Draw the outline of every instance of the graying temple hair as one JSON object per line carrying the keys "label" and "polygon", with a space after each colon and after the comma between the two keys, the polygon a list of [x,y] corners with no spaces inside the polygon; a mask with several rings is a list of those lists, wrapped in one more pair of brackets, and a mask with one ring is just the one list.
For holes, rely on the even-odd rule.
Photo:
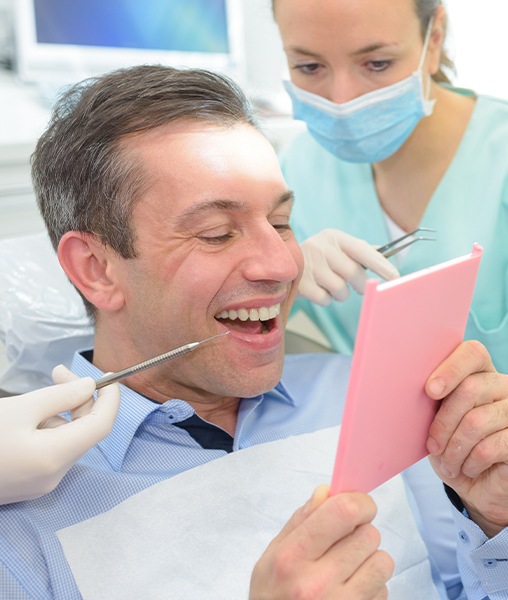
{"label": "graying temple hair", "polygon": [[[136,257],[135,242],[130,221],[133,208],[147,186],[146,176],[141,167],[133,162],[121,144],[126,136],[150,130],[178,120],[192,120],[228,128],[243,122],[257,127],[252,110],[244,94],[234,82],[223,75],[199,69],[179,69],[157,65],[144,65],[120,70],[87,80],[70,88],[56,104],[48,128],[39,140],[32,158],[32,177],[38,205],[55,250],[62,236],[72,230],[91,233],[124,258]],[[95,308],[83,297],[88,314],[93,317]]]}

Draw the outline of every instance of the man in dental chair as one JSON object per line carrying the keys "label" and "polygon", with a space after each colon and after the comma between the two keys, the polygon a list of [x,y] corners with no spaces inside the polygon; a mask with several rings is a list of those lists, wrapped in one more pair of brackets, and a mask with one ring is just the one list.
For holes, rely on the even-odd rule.
{"label": "man in dental chair", "polygon": [[[80,293],[95,324],[95,347],[75,355],[72,370],[78,376],[100,377],[192,341],[198,341],[231,329],[229,333],[178,359],[126,379],[121,386],[121,406],[112,432],[73,467],[55,490],[41,498],[0,507],[0,598],[74,599],[82,596],[56,532],[112,509],[134,495],[184,472],[195,472],[238,451],[339,425],[349,359],[331,354],[288,357],[284,366],[284,329],[303,268],[302,256],[289,225],[293,197],[282,177],[274,150],[257,128],[243,94],[225,78],[201,71],[144,66],[113,73],[69,91],[58,105],[33,157],[33,179],[40,208],[64,271]],[[270,546],[261,548],[253,572],[237,574],[250,598],[343,598],[366,599],[394,598],[508,598],[508,392],[508,377],[495,372],[485,348],[474,342],[463,343],[430,377],[425,391],[435,400],[445,399],[429,433],[430,460],[436,472],[420,466],[411,505],[427,546],[422,546],[419,530],[398,532],[401,547],[384,547],[374,520],[377,508],[372,496],[356,493],[329,495],[320,487],[282,528],[275,523]],[[235,571],[235,561],[216,565],[217,579],[209,582],[207,593],[196,592],[192,598],[222,598],[221,572]],[[403,569],[417,544],[426,549],[419,569]],[[168,578],[166,598],[179,598],[170,568],[159,576]],[[388,499],[401,514],[410,504],[404,492]],[[169,530],[166,544],[175,543]],[[203,488],[203,511],[208,496]]]}

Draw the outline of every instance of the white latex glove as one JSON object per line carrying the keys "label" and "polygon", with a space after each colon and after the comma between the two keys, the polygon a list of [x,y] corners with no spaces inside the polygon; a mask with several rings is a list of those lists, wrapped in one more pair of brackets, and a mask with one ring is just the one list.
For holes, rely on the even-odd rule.
{"label": "white latex glove", "polygon": [[349,285],[360,294],[364,293],[365,284],[368,278],[365,267],[374,272],[385,280],[395,279],[400,275],[397,269],[386,258],[367,242],[336,229],[325,229],[304,241],[301,246],[304,257],[304,271],[298,289],[300,295],[321,306],[328,306],[333,300],[344,301],[349,297]]}
{"label": "white latex glove", "polygon": [[[120,396],[118,383],[99,389],[97,402],[92,399],[96,383],[89,377],[79,378],[61,365],[54,369],[53,376],[56,385],[18,396],[0,398],[0,504],[32,499],[52,491],[75,462],[89,449],[110,433],[119,408]],[[72,421],[68,421],[56,415],[71,410]]]}

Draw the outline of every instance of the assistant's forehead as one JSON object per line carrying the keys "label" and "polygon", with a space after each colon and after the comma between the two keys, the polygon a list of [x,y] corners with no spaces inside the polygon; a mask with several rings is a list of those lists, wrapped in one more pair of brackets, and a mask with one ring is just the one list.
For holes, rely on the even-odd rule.
{"label": "assistant's forehead", "polygon": [[360,3],[347,0],[276,0],[275,5],[275,17],[284,41],[285,45],[289,42],[298,46],[305,40],[310,40],[316,44],[320,44],[322,36],[329,37],[333,35],[337,36],[337,27],[341,30],[342,36],[345,32],[356,37],[361,37],[362,32],[366,27],[370,36],[375,30],[380,35],[388,34],[398,31],[403,32],[404,28],[416,26],[416,30],[420,33],[420,24],[414,0],[364,0]]}

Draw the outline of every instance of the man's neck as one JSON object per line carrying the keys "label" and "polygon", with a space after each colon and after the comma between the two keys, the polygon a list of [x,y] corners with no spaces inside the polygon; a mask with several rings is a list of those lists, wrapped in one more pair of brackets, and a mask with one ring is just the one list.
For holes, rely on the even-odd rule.
{"label": "man's neck", "polygon": [[[164,365],[127,377],[122,383],[136,392],[157,403],[161,404],[171,399],[177,399],[185,401],[192,407],[200,418],[222,429],[234,437],[236,427],[240,398],[208,394],[204,395],[200,390],[193,390],[183,386],[180,388],[162,376]],[[90,360],[96,367],[104,371],[116,371],[128,367],[122,360],[117,364],[117,357],[114,367],[109,359],[105,360],[101,354],[100,347],[94,349],[93,355],[85,357]]]}

